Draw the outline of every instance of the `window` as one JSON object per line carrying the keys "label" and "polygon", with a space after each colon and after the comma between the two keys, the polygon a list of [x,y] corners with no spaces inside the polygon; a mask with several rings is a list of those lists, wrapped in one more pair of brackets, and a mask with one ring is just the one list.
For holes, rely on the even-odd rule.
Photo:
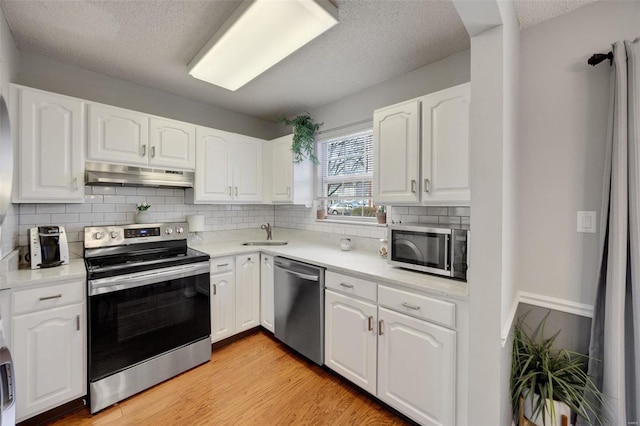
{"label": "window", "polygon": [[319,210],[326,209],[328,219],[343,219],[363,221],[375,221],[375,209],[372,198],[373,170],[373,130],[366,131],[323,141],[318,146],[320,165],[320,192],[318,196]]}

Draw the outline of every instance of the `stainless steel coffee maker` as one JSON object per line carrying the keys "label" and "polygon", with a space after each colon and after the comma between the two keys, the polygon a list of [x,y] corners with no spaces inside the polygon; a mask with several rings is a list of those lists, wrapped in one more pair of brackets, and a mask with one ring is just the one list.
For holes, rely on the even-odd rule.
{"label": "stainless steel coffee maker", "polygon": [[67,238],[64,227],[60,226],[40,226],[29,229],[29,252],[31,269],[46,268],[69,264],[69,256]]}

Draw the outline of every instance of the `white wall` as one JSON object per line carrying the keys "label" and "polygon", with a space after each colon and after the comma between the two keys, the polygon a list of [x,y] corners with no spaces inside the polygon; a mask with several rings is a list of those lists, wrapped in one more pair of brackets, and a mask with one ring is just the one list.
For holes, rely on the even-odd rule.
{"label": "white wall", "polygon": [[21,68],[17,83],[45,90],[156,115],[265,139],[273,139],[280,128],[277,124],[220,108],[187,99],[161,91],[58,62],[48,58],[27,53],[21,52]]}
{"label": "white wall", "polygon": [[[9,107],[9,101],[8,97],[9,89],[9,83],[15,79],[19,64],[19,55],[2,11],[0,9],[0,91]],[[0,224],[0,259],[13,250],[17,245],[17,206],[13,204],[10,208],[3,224]]]}
{"label": "white wall", "polygon": [[519,137],[521,145],[517,183],[517,200],[520,217],[516,240],[519,245],[516,276],[522,290],[586,304],[593,304],[599,262],[597,250],[600,234],[581,234],[576,232],[576,212],[580,210],[597,211],[600,215],[605,136],[607,127],[610,68],[606,62],[592,68],[586,62],[592,53],[609,51],[612,41],[640,37],[640,1],[599,1],[522,31],[521,39],[521,91]]}

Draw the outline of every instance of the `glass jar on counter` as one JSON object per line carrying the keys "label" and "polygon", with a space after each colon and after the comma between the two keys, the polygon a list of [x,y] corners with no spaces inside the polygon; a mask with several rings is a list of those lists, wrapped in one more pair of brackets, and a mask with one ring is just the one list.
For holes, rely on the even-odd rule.
{"label": "glass jar on counter", "polygon": [[388,250],[388,242],[387,238],[383,238],[381,239],[380,240],[380,244],[379,253],[382,258],[387,258]]}

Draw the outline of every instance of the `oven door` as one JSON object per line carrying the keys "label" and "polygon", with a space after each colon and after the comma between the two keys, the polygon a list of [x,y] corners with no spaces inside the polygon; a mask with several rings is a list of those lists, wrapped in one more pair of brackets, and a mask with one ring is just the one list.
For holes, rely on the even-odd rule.
{"label": "oven door", "polygon": [[426,272],[447,276],[451,276],[449,253],[449,246],[451,234],[451,229],[413,229],[413,227],[408,227],[405,229],[390,229],[390,246],[389,263],[398,266],[416,270]]}
{"label": "oven door", "polygon": [[89,281],[89,380],[93,382],[118,372],[149,359],[210,336],[210,293],[209,262],[201,262],[142,272],[99,279]]}

